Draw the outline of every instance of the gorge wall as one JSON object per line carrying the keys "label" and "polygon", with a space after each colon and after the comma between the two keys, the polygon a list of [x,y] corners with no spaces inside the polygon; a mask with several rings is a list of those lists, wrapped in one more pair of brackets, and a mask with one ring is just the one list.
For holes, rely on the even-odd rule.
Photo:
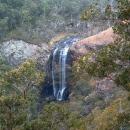
{"label": "gorge wall", "polygon": [[[43,89],[41,93],[42,97],[49,97],[49,99],[56,100],[60,101],[68,99],[68,96],[71,92],[71,87],[72,85],[70,84],[71,74],[71,68],[74,61],[80,57],[85,55],[89,52],[93,50],[98,50],[109,44],[112,44],[117,37],[114,33],[112,28],[108,28],[108,29],[93,36],[80,40],[79,41],[77,37],[70,37],[60,41],[56,44],[54,46],[51,52],[51,53],[47,66],[47,75],[45,84],[43,85]],[[109,79],[106,79],[106,80],[109,85]],[[103,90],[102,85],[98,85],[98,87],[100,86]],[[113,85],[110,80],[110,86]],[[103,81],[105,84],[106,87],[106,81],[105,83],[103,78]],[[99,82],[97,81],[96,81],[97,83]],[[97,86],[97,84],[94,85]],[[106,89],[105,86],[104,89]]]}
{"label": "gorge wall", "polygon": [[112,28],[108,28],[107,30],[100,32],[97,34],[93,36],[79,40],[77,39],[80,39],[76,36],[71,36],[60,41],[50,47],[48,45],[44,44],[40,45],[30,44],[23,41],[13,40],[8,41],[1,44],[1,47],[0,52],[5,58],[10,65],[15,66],[16,66],[24,61],[28,59],[34,59],[37,61],[39,68],[46,71],[46,77],[41,94],[43,98],[48,97],[54,100],[54,99],[59,100],[68,99],[68,96],[71,92],[71,86],[73,86],[69,83],[71,78],[71,69],[72,65],[75,60],[93,50],[97,50],[105,46],[114,42],[114,41],[117,37],[114,33]]}

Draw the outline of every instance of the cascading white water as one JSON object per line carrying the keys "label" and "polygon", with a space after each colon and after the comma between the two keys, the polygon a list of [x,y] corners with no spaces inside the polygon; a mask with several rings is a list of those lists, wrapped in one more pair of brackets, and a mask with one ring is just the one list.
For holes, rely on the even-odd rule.
{"label": "cascading white water", "polygon": [[59,59],[60,67],[60,86],[57,97],[57,100],[61,101],[62,99],[63,101],[63,95],[66,88],[66,61],[69,48],[69,47],[67,44],[60,52],[60,61]]}
{"label": "cascading white water", "polygon": [[55,59],[58,49],[59,48],[56,48],[53,53],[52,66],[52,74],[53,88],[53,92],[55,97],[56,97],[57,91],[57,89],[55,81]]}
{"label": "cascading white water", "polygon": [[[78,38],[74,37],[73,39],[72,37],[70,38],[65,41],[60,42],[57,46],[56,45],[54,51],[53,49],[52,58],[52,76],[53,90],[53,94],[56,99],[56,100],[60,101],[64,100],[64,94],[66,90],[67,86],[66,75],[66,66],[67,58],[70,46],[74,43],[78,41]],[[59,59],[59,61],[57,64],[57,59]],[[59,66],[59,68],[56,67]],[[57,83],[58,82],[60,83]]]}

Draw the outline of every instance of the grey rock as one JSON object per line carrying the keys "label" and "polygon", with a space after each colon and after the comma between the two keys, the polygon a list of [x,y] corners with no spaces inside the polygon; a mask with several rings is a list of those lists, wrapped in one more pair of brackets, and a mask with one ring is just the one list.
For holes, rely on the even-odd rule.
{"label": "grey rock", "polygon": [[43,69],[48,59],[50,53],[49,46],[46,44],[41,44],[41,46],[34,44],[27,43],[24,41],[20,40],[16,40],[12,39],[12,40],[4,42],[0,45],[0,53],[11,66],[16,66],[20,64],[26,60],[28,59],[32,59],[37,61],[42,68]]}

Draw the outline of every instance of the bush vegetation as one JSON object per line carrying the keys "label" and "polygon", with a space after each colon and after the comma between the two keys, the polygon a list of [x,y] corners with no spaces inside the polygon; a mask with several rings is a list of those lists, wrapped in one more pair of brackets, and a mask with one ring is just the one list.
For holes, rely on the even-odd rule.
{"label": "bush vegetation", "polygon": [[[130,23],[129,21],[130,19],[129,11],[129,7],[130,1],[126,0],[117,0],[117,4],[118,4],[116,13],[115,11],[113,16],[116,16],[115,21],[114,27],[113,28],[115,32],[119,35],[119,39],[113,43],[104,47],[101,49],[94,51],[91,52],[81,58],[77,61],[75,63],[73,67],[73,71],[75,76],[75,80],[82,79],[82,78],[87,80],[89,78],[88,77],[101,79],[105,78],[109,78],[114,81],[117,85],[118,87],[123,88],[128,94],[130,90],[130,71],[129,73],[130,65],[129,63],[130,59],[130,39],[129,41],[130,35],[129,36],[130,30],[129,31]],[[130,126],[129,125],[129,119],[130,121],[128,106],[124,107],[127,109],[120,113],[120,112],[116,109],[121,107],[119,106],[116,108],[116,103],[118,99],[117,98],[114,102],[104,109],[95,110],[96,112],[93,116],[91,115],[92,120],[90,121],[96,126],[90,127],[88,128],[91,130],[91,129],[98,130],[108,130],[113,129],[115,130],[124,129],[128,130]],[[127,95],[124,103],[126,102],[127,106],[129,103],[129,99]],[[119,97],[122,98],[119,100],[124,100],[123,97]]]}
{"label": "bush vegetation", "polygon": [[[129,72],[130,66],[129,62],[130,58],[129,23],[129,8],[130,0],[117,0],[118,8],[115,16],[119,16],[116,19],[114,28],[115,32],[120,35],[120,39],[113,44],[107,46],[103,48],[98,51],[94,51],[88,54],[77,61],[74,66],[73,72],[75,76],[74,82],[80,80],[76,86],[82,91],[77,93],[82,97],[74,102],[68,102],[64,103],[53,102],[46,104],[41,112],[37,113],[37,103],[39,91],[39,87],[44,80],[45,74],[37,69],[36,64],[34,61],[29,60],[15,68],[8,66],[4,60],[0,57],[0,130],[62,130],[60,129],[69,130],[118,130],[122,129],[129,130],[130,128],[130,104],[129,100],[130,82],[130,70]],[[58,6],[55,6],[60,8],[61,4],[65,5],[65,12],[73,12],[72,15],[75,15],[75,10],[72,8],[70,8],[69,2],[61,3],[61,0],[59,1],[55,0],[43,2],[42,0],[22,0],[24,1],[16,0],[0,0],[0,27],[1,25],[0,36],[2,37],[12,31],[18,28],[23,26],[27,26],[33,28],[37,23],[36,19],[39,19],[39,17],[46,17],[51,13],[52,5],[48,2],[53,2]],[[116,83],[118,87],[123,88],[123,93],[125,90],[125,94],[106,104],[101,103],[102,107],[100,108],[96,103],[97,100],[100,103],[103,100],[94,98],[95,102],[94,103],[91,97],[90,102],[96,104],[94,108],[87,115],[77,108],[76,107],[74,112],[71,107],[75,102],[78,103],[80,99],[81,108],[85,109],[85,100],[89,102],[87,99],[91,95],[83,91],[88,91],[92,92],[91,86],[87,89],[82,89],[82,86],[87,87],[85,85],[87,81],[94,77],[101,79],[105,77],[110,77]],[[63,14],[62,9],[59,13]],[[66,17],[68,17],[68,13],[66,13]],[[93,15],[93,11],[89,10],[90,11]],[[75,3],[78,2],[70,1]],[[85,95],[87,97],[84,99]]]}

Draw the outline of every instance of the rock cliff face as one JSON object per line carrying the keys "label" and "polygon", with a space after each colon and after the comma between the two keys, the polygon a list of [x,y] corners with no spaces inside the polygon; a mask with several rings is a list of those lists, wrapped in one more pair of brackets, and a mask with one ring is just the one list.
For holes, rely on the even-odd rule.
{"label": "rock cliff face", "polygon": [[45,44],[43,44],[40,46],[34,44],[30,44],[25,42],[21,40],[11,40],[9,41],[3,42],[0,46],[0,53],[6,60],[10,65],[15,66],[19,65],[19,64],[28,59],[33,59],[37,61],[42,69],[44,68],[46,62],[47,62],[49,55],[49,46]]}
{"label": "rock cliff face", "polygon": [[[12,38],[12,40],[4,42],[0,45],[0,54],[7,60],[10,65],[15,66],[21,63],[27,59],[33,59],[37,60],[38,63],[40,68],[44,68],[49,56],[50,52],[50,47],[46,44],[37,45],[35,44],[30,44],[25,42],[21,40],[13,40]],[[70,55],[71,53],[73,57],[77,59],[79,57],[83,55],[84,55],[90,51],[94,49],[97,49],[101,47],[111,43],[115,40],[117,36],[114,33],[112,28],[108,28],[108,29],[93,36],[91,36],[87,38],[81,40],[75,44],[70,48]]]}
{"label": "rock cliff face", "polygon": [[108,28],[107,30],[100,32],[97,34],[93,36],[91,36],[87,38],[81,40],[75,44],[71,47],[71,52],[72,50],[73,56],[74,54],[76,58],[77,57],[87,54],[89,51],[98,49],[106,45],[113,43],[114,41],[117,37],[116,33],[115,35],[114,32],[112,28]]}

